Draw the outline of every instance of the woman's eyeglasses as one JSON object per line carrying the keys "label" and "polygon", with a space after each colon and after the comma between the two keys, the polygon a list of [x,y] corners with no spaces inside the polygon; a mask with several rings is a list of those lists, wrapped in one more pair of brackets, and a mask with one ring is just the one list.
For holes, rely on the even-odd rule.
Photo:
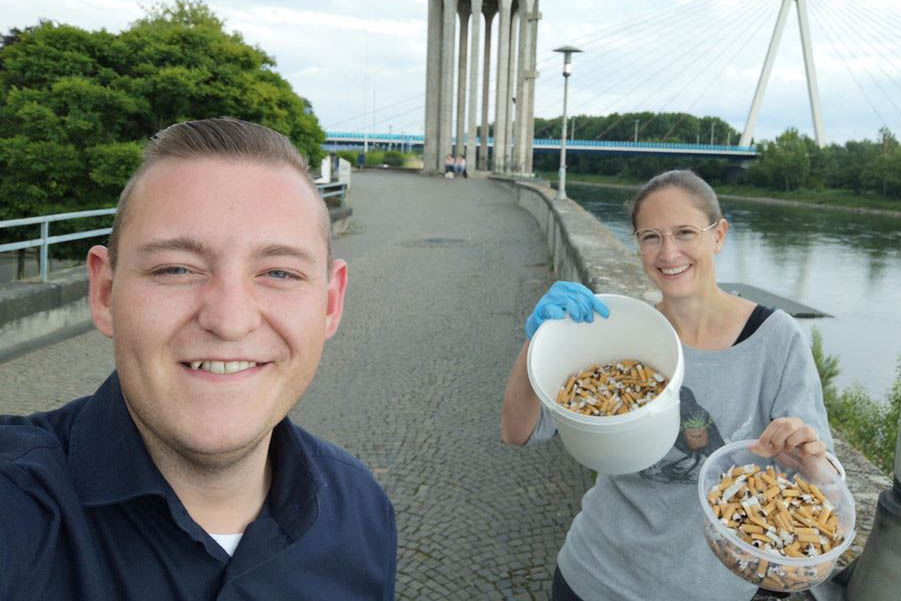
{"label": "woman's eyeglasses", "polygon": [[697,247],[701,238],[701,234],[714,228],[719,224],[719,220],[704,228],[700,228],[692,225],[683,225],[675,227],[671,232],[665,232],[652,228],[638,230],[632,233],[638,244],[640,253],[647,255],[656,254],[661,248],[664,237],[670,236],[675,246],[682,251],[690,251]]}

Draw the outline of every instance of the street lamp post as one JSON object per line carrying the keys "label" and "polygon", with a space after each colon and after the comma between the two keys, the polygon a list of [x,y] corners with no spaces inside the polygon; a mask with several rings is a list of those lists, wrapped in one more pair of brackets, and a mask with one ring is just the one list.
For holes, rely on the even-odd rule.
{"label": "street lamp post", "polygon": [[564,79],[564,92],[563,109],[561,133],[561,146],[558,189],[557,196],[557,200],[563,200],[567,198],[565,188],[566,164],[567,113],[568,85],[568,79],[572,71],[571,54],[583,51],[571,46],[564,46],[553,50],[564,55],[563,75]]}

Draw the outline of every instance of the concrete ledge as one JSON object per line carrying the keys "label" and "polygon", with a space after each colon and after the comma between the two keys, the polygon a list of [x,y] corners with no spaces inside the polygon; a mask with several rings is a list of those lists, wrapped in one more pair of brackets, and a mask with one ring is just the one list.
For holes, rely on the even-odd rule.
{"label": "concrete ledge", "polygon": [[[86,269],[82,266],[50,274],[48,283],[30,281],[12,282],[0,285],[0,361],[8,360],[40,347],[86,331],[92,327],[90,309],[87,297],[89,288]],[[340,235],[346,231],[353,211],[350,206],[329,207],[332,235]]]}
{"label": "concrete ledge", "polygon": [[661,295],[646,278],[636,252],[624,245],[596,218],[577,203],[569,199],[557,200],[554,191],[542,182],[504,179],[493,177],[495,181],[511,190],[520,205],[534,216],[545,233],[549,250],[552,255],[555,272],[560,279],[583,282],[596,292],[621,294],[642,298],[650,302],[658,301]]}

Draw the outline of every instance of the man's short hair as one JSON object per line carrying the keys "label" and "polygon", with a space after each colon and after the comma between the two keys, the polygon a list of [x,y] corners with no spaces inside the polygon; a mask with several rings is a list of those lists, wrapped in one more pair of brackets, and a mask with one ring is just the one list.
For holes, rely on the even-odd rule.
{"label": "man's short hair", "polygon": [[110,262],[115,269],[120,233],[128,216],[128,204],[137,182],[153,165],[165,159],[186,159],[219,158],[253,161],[268,165],[292,167],[302,176],[318,199],[322,202],[323,229],[327,250],[328,266],[332,264],[331,237],[331,228],[328,210],[310,176],[307,162],[287,136],[261,125],[228,117],[190,121],[172,125],[155,134],[145,147],[141,163],[133,174],[120,194],[117,211],[108,243]]}

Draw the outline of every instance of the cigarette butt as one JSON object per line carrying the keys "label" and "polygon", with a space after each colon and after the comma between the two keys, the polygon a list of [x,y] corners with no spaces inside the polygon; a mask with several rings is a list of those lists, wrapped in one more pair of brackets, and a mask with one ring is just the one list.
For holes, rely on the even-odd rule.
{"label": "cigarette butt", "polygon": [[809,483],[810,492],[820,501],[820,503],[826,505],[827,501],[825,497],[815,484]]}
{"label": "cigarette butt", "polygon": [[768,565],[769,567],[769,562],[765,560],[761,559],[758,564],[756,572],[759,578],[766,576]]}
{"label": "cigarette butt", "polygon": [[824,506],[818,517],[817,521],[825,527],[823,528],[827,527],[828,521],[832,513],[832,511],[828,506]]}
{"label": "cigarette butt", "polygon": [[757,533],[758,534],[763,534],[763,529],[759,526],[751,524],[744,524],[740,526],[740,530],[749,534]]}
{"label": "cigarette butt", "polygon": [[780,494],[780,490],[778,486],[774,485],[765,491],[764,496],[769,500],[773,499]]}
{"label": "cigarette butt", "polygon": [[790,498],[797,497],[801,496],[801,490],[795,489],[785,488],[787,489],[782,490],[782,496],[786,498]]}
{"label": "cigarette butt", "polygon": [[749,515],[748,518],[751,522],[759,526],[765,530],[769,529],[770,525],[765,521],[756,515]]}
{"label": "cigarette butt", "polygon": [[803,543],[820,544],[820,538],[818,535],[801,532],[797,532],[797,539]]}
{"label": "cigarette butt", "polygon": [[769,590],[773,590],[779,592],[783,591],[785,584],[776,576],[768,576],[762,579],[760,584],[765,588]]}

